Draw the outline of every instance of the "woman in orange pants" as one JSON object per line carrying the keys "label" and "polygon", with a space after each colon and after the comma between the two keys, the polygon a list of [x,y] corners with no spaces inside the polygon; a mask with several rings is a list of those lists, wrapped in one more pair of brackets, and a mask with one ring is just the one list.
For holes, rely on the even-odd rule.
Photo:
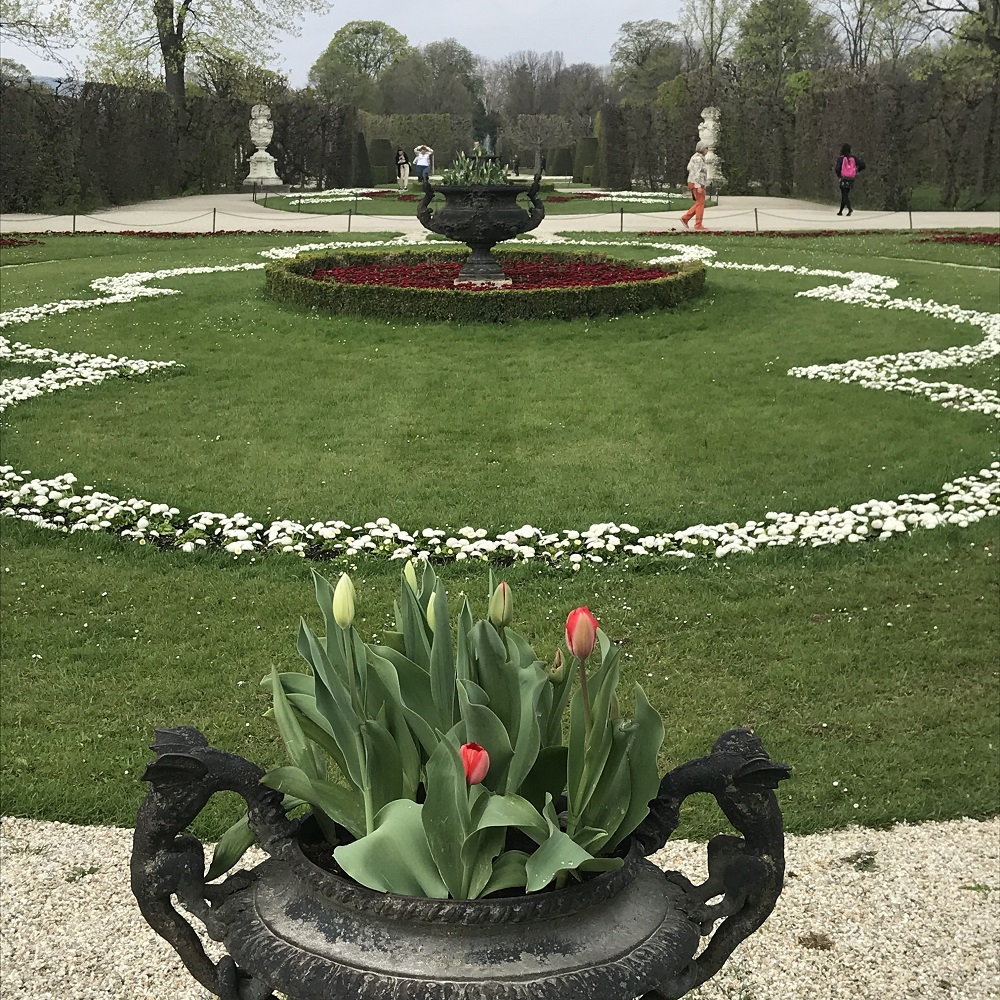
{"label": "woman in orange pants", "polygon": [[704,154],[708,149],[708,145],[703,142],[699,142],[694,153],[688,163],[688,186],[694,202],[693,206],[681,217],[681,223],[688,229],[690,218],[695,217],[695,231],[706,231],[703,221],[705,205],[705,197],[708,174],[707,162]]}

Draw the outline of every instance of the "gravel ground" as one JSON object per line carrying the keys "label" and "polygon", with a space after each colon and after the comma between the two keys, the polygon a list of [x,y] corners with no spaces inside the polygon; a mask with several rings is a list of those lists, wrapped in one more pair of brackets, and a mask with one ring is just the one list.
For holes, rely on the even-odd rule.
{"label": "gravel ground", "polygon": [[[776,910],[764,927],[737,951],[720,975],[692,996],[704,1000],[985,1000],[1000,996],[1000,818],[985,822],[965,820],[875,831],[859,828],[812,836],[787,837],[787,883]],[[210,995],[193,983],[170,948],[153,934],[140,916],[129,889],[127,872],[132,831],[4,818],[0,838],[0,995],[7,1000],[208,1000]],[[674,840],[655,860],[699,880],[704,874],[704,845]]]}

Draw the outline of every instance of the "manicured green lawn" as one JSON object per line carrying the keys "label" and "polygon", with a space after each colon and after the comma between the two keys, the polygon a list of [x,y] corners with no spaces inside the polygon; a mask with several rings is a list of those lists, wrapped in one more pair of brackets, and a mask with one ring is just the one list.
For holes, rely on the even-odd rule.
{"label": "manicured green lawn", "polygon": [[[75,313],[3,331],[35,346],[181,361],[178,372],[62,392],[21,404],[0,416],[0,462],[46,476],[68,471],[110,493],[258,518],[342,518],[356,524],[384,514],[408,528],[472,525],[495,531],[528,523],[555,531],[614,519],[656,531],[936,490],[948,479],[988,464],[994,443],[991,420],[895,393],[789,378],[788,367],[966,343],[979,331],[919,315],[793,297],[818,281],[795,276],[710,270],[706,295],[674,312],[592,321],[461,327],[370,322],[298,312],[264,300],[260,271],[173,277],[160,282],[182,294]],[[753,556],[567,574],[530,565],[503,570],[515,589],[516,622],[544,657],[559,643],[566,611],[585,602],[626,649],[629,674],[642,682],[666,720],[665,766],[701,754],[726,727],[753,723],[773,755],[794,765],[796,777],[780,793],[790,830],[996,813],[998,725],[996,520],[873,545],[765,552]],[[307,566],[293,556],[256,559],[161,553],[97,535],[65,537],[4,519],[0,544],[4,661],[2,748],[4,812],[66,821],[130,823],[142,792],[138,777],[153,725],[196,724],[215,742],[269,765],[280,760],[279,747],[256,684],[272,663],[294,665],[297,616],[314,616]],[[995,249],[918,243],[898,234],[828,240],[711,237],[720,259],[876,271],[899,279],[898,294],[996,311]],[[116,237],[44,237],[44,245],[2,253],[3,308],[92,294],[88,282],[107,274],[253,261],[261,248],[324,240],[293,234],[175,240]],[[385,627],[399,568],[361,561],[355,571],[365,631]],[[442,571],[483,608],[486,569],[462,565]],[[717,812],[694,805],[685,832],[701,835],[719,828]],[[201,833],[214,836],[233,817],[233,803],[222,803],[202,823]],[[932,376],[990,387],[987,365]],[[646,258],[665,251],[621,246],[621,255]]]}

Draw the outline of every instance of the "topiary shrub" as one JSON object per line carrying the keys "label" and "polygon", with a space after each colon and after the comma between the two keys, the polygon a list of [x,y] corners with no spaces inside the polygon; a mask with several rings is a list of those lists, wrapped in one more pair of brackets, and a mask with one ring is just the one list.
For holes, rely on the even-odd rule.
{"label": "topiary shrub", "polygon": [[589,165],[596,164],[599,152],[599,140],[595,137],[585,137],[577,140],[573,170],[573,182],[591,183],[583,177],[584,169]]}
{"label": "topiary shrub", "polygon": [[[464,323],[503,323],[546,318],[570,319],[582,316],[614,315],[675,306],[704,290],[705,268],[701,262],[650,266],[663,270],[663,278],[597,286],[558,287],[527,290],[507,289],[476,291],[355,284],[313,279],[313,272],[355,266],[440,263],[464,260],[467,254],[455,247],[410,249],[389,253],[361,248],[333,252],[305,253],[291,260],[270,263],[265,269],[265,294],[274,300],[318,311],[382,319],[405,318],[415,321],[450,321]],[[505,249],[493,251],[501,261],[537,261],[544,258],[576,262],[618,262],[616,258],[594,253]]]}
{"label": "topiary shrub", "polygon": [[[385,183],[390,179],[396,178],[395,148],[389,138],[373,138],[368,145],[369,157],[376,183]],[[378,181],[378,171],[379,167],[383,168],[383,180]]]}

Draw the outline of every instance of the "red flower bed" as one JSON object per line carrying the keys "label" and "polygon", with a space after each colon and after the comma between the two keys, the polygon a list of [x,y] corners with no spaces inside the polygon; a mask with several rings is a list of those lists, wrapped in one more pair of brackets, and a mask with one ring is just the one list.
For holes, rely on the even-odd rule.
{"label": "red flower bed", "polygon": [[546,203],[563,203],[578,200],[592,200],[604,197],[603,194],[596,192],[582,192],[577,193],[558,195],[550,195],[544,198]]}
{"label": "red flower bed", "polygon": [[[543,257],[537,260],[504,261],[504,274],[514,282],[509,288],[524,290],[602,286],[656,280],[673,273],[661,269],[608,261],[557,261],[550,257]],[[358,285],[377,285],[401,288],[454,289],[462,264],[457,261],[383,265],[377,264],[358,264],[328,269],[315,269],[311,276],[316,280]],[[493,286],[468,286],[469,291],[494,290]]]}
{"label": "red flower bed", "polygon": [[5,248],[17,248],[34,245],[44,245],[42,241],[34,239],[26,239],[14,237],[0,237],[0,247]]}
{"label": "red flower bed", "polygon": [[955,235],[939,234],[928,237],[913,240],[910,242],[919,243],[932,242],[950,244],[948,243],[986,245],[1000,245],[1000,233],[964,233]]}

